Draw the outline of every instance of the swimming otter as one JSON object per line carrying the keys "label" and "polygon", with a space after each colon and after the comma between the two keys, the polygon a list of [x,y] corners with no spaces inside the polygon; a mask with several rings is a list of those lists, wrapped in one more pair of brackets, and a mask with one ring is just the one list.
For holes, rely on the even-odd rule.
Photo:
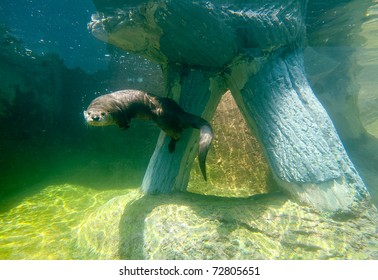
{"label": "swimming otter", "polygon": [[89,125],[96,126],[118,125],[121,129],[128,129],[132,118],[148,120],[153,120],[171,139],[168,149],[171,154],[175,149],[176,143],[180,138],[182,130],[190,127],[200,129],[199,154],[198,152],[199,165],[205,181],[207,180],[206,171],[206,157],[214,135],[210,124],[202,118],[184,111],[174,100],[167,98],[155,96],[139,90],[123,90],[100,96],[92,101],[87,109],[84,113],[85,120]]}

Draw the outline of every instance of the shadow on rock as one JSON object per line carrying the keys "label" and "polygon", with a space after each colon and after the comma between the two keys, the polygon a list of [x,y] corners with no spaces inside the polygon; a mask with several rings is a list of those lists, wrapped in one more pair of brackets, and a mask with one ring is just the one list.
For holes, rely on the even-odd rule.
{"label": "shadow on rock", "polygon": [[[212,259],[221,258],[225,259],[235,257],[231,251],[228,242],[233,242],[228,238],[240,229],[244,229],[248,232],[261,232],[249,219],[259,219],[268,209],[269,205],[258,202],[267,200],[267,195],[259,195],[249,198],[226,198],[188,194],[177,194],[153,196],[144,196],[126,206],[120,222],[120,244],[119,251],[121,259]],[[280,208],[288,199],[279,195],[269,195],[274,200],[273,207]]]}
{"label": "shadow on rock", "polygon": [[127,195],[116,196],[84,218],[78,229],[77,248],[86,259],[133,259],[166,260],[263,259],[377,259],[378,244],[377,211],[373,207],[357,216],[353,216],[342,219],[333,219],[327,215],[317,212],[311,207],[297,204],[281,194],[273,194],[259,195],[248,198],[227,198],[206,196],[187,193],[181,193],[161,195],[144,195],[140,190],[130,190]]}

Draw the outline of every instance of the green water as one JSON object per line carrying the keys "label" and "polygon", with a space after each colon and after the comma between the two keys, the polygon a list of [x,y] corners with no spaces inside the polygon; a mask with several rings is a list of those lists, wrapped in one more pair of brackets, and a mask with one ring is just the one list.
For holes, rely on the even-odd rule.
{"label": "green water", "polygon": [[127,190],[111,190],[103,191],[95,190],[85,187],[66,184],[64,185],[54,185],[46,186],[39,192],[24,199],[8,211],[1,213],[0,218],[1,227],[0,234],[0,259],[85,259],[86,257],[82,255],[76,244],[77,234],[80,229],[79,225],[84,217],[113,197],[127,193]]}

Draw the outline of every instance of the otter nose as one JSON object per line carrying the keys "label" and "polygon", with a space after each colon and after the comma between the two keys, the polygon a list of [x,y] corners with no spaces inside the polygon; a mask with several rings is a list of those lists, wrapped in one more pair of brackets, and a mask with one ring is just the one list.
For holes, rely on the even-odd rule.
{"label": "otter nose", "polygon": [[100,120],[100,116],[96,115],[94,116],[92,116],[92,120],[95,121],[99,121]]}

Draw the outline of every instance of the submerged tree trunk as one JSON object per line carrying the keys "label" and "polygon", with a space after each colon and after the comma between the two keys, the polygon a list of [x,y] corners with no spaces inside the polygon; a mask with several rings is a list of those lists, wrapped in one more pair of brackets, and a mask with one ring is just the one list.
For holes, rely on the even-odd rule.
{"label": "submerged tree trunk", "polygon": [[285,53],[263,65],[256,75],[250,76],[243,87],[232,89],[235,98],[252,128],[255,128],[275,178],[279,185],[293,197],[323,210],[336,211],[347,211],[358,208],[359,202],[366,199],[368,195],[367,190],[345,151],[336,131],[328,115],[313,93],[305,75],[303,64],[303,54],[298,50],[287,54]]}
{"label": "submerged tree trunk", "polygon": [[[181,139],[177,142],[175,151],[169,154],[168,147],[171,138],[163,132],[161,132],[154,152],[152,156],[143,180],[142,186],[142,190],[147,193],[167,193],[176,190],[185,191],[189,180],[190,172],[193,162],[198,153],[199,130],[189,128],[183,131]],[[179,98],[178,102],[185,111],[201,116],[207,120],[211,120],[214,114],[222,94],[226,90],[211,79],[216,79],[214,73],[169,65],[165,71],[165,77],[167,81],[167,95],[175,99]]]}

